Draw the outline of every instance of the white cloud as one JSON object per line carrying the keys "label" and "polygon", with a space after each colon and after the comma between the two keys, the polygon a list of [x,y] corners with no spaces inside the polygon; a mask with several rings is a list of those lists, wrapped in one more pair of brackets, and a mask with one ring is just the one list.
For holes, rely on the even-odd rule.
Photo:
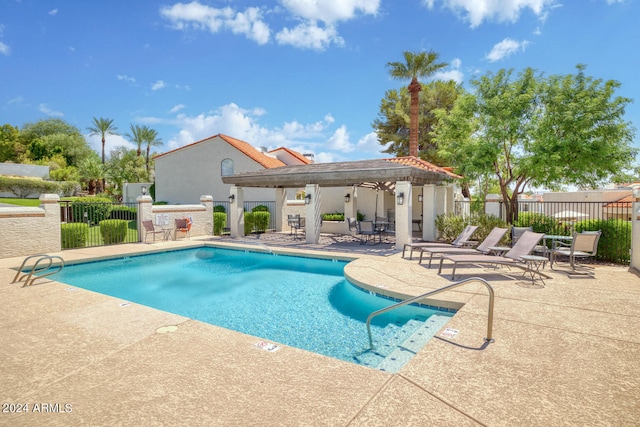
{"label": "white cloud", "polygon": [[318,50],[324,50],[332,44],[340,46],[344,46],[344,40],[339,36],[335,27],[331,25],[321,29],[315,22],[306,22],[300,24],[292,29],[284,28],[276,34],[275,38],[279,44],[286,45],[291,45],[300,48],[306,48]]}
{"label": "white cloud", "polygon": [[327,145],[328,148],[339,151],[344,153],[348,153],[354,151],[355,147],[349,140],[349,134],[345,125],[339,127],[329,139]]}
{"label": "white cloud", "polygon": [[490,52],[486,55],[486,59],[487,59],[491,62],[499,61],[519,51],[524,51],[529,42],[525,40],[520,42],[509,38],[505,38],[504,40],[495,45]]}
{"label": "white cloud", "polygon": [[42,103],[38,106],[38,110],[43,113],[51,117],[61,117],[65,115],[61,112],[55,111],[49,108],[47,104],[43,103]]}
{"label": "white cloud", "polygon": [[136,81],[136,79],[132,77],[130,77],[126,75],[117,75],[117,79],[123,81],[125,81],[131,83],[135,83]]}
{"label": "white cloud", "polygon": [[151,90],[154,91],[162,89],[165,87],[166,87],[166,83],[164,81],[160,80],[158,80],[152,85]]}
{"label": "white cloud", "polygon": [[[480,25],[486,20],[494,20],[498,22],[517,22],[522,11],[528,9],[535,15],[542,19],[546,19],[546,12],[551,8],[557,6],[557,0],[441,0],[442,6],[451,10],[462,18],[470,23],[471,29]],[[433,8],[436,2],[435,0],[423,0],[423,3],[429,8]]]}
{"label": "white cloud", "polygon": [[449,64],[449,68],[434,73],[433,78],[435,80],[440,80],[447,81],[452,80],[460,84],[464,81],[464,73],[460,70],[461,66],[461,59],[456,58]]}
{"label": "white cloud", "polygon": [[174,29],[181,30],[192,29],[217,33],[223,30],[228,30],[235,34],[242,34],[261,45],[268,43],[270,36],[270,28],[262,19],[262,12],[260,8],[252,7],[247,8],[242,12],[238,12],[230,7],[216,8],[201,4],[197,0],[187,4],[183,3],[177,3],[172,6],[165,6],[160,9],[160,14],[171,22]]}
{"label": "white cloud", "polygon": [[2,54],[6,56],[8,56],[10,52],[10,47],[4,43],[2,42],[0,42],[0,54]]}
{"label": "white cloud", "polygon": [[281,4],[295,16],[311,21],[321,21],[329,24],[340,21],[345,21],[353,19],[359,13],[367,15],[377,15],[380,4],[380,0],[328,0],[320,1],[298,0],[281,0]]}
{"label": "white cloud", "polygon": [[359,140],[356,145],[356,150],[360,153],[365,153],[376,154],[381,157],[390,157],[391,155],[387,153],[380,153],[385,147],[379,143],[377,133],[371,132]]}
{"label": "white cloud", "polygon": [[170,111],[171,113],[175,113],[185,108],[185,105],[183,104],[178,104],[173,107],[172,107]]}
{"label": "white cloud", "polygon": [[52,16],[56,15],[58,13],[58,9],[54,9],[52,10],[48,13],[48,14]]}

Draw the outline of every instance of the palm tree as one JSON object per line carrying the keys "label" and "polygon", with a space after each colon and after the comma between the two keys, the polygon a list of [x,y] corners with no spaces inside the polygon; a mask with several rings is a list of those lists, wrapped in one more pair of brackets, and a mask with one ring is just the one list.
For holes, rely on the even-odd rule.
{"label": "palm tree", "polygon": [[102,164],[105,164],[105,148],[106,136],[111,135],[118,135],[117,131],[117,127],[113,126],[113,119],[109,119],[100,117],[99,119],[93,117],[93,126],[86,128],[91,132],[90,135],[101,135],[102,151]]}
{"label": "palm tree", "polygon": [[141,146],[145,141],[146,135],[148,128],[145,126],[133,125],[132,123],[130,126],[131,133],[127,133],[125,136],[130,140],[137,145],[137,156],[140,156],[142,152]]}
{"label": "palm tree", "polygon": [[405,62],[390,62],[386,65],[390,68],[391,77],[400,80],[411,80],[408,88],[410,95],[409,155],[418,157],[418,135],[419,113],[419,93],[421,90],[421,85],[417,78],[425,78],[431,76],[438,70],[447,66],[447,63],[437,63],[438,54],[432,51],[416,53],[406,51],[403,53]]}
{"label": "palm tree", "polygon": [[149,164],[150,150],[152,146],[160,146],[163,144],[162,140],[158,138],[158,134],[155,129],[151,129],[145,126],[145,141],[147,145],[146,148],[146,170],[149,174]]}

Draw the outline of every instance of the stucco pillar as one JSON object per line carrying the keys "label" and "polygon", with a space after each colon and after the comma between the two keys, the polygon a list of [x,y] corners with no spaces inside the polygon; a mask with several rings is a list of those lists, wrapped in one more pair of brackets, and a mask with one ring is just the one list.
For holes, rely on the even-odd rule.
{"label": "stucco pillar", "polygon": [[354,187],[348,187],[344,189],[344,198],[348,193],[349,197],[349,202],[344,201],[344,208],[345,226],[346,230],[345,233],[349,233],[348,224],[348,218],[357,218],[357,192]]}
{"label": "stucco pillar", "polygon": [[213,235],[213,197],[210,195],[203,195],[200,197],[200,201],[205,207],[204,235]]}
{"label": "stucco pillar", "polygon": [[[402,248],[404,244],[411,243],[412,239],[412,186],[410,182],[406,181],[397,181],[395,188],[395,201],[396,239],[396,249]],[[400,195],[402,195],[402,204],[399,204]]]}
{"label": "stucco pillar", "polygon": [[275,218],[275,231],[280,232],[283,230],[284,219],[283,218],[287,201],[287,194],[286,189],[282,188],[276,188],[275,193],[275,206],[276,212],[274,212]]}
{"label": "stucco pillar", "polygon": [[320,237],[320,221],[321,197],[319,184],[307,184],[305,188],[306,197],[305,200],[305,218],[306,223],[305,227],[306,243],[318,244]]}
{"label": "stucco pillar", "polygon": [[46,235],[47,242],[43,246],[42,252],[47,252],[52,251],[57,252],[62,249],[61,244],[60,208],[59,202],[60,198],[58,194],[42,194],[39,198],[41,204],[40,207],[45,211],[45,222],[47,230]]}
{"label": "stucco pillar", "polygon": [[233,196],[233,201],[229,204],[230,224],[230,237],[235,238],[244,237],[244,193],[243,188],[234,185],[230,187],[230,196]]}
{"label": "stucco pillar", "polygon": [[632,214],[632,231],[631,254],[631,258],[630,267],[640,271],[640,191],[635,189],[633,193]]}
{"label": "stucco pillar", "polygon": [[138,203],[137,222],[138,232],[139,238],[139,242],[144,242],[144,233],[145,229],[142,225],[142,221],[149,220],[153,221],[152,204],[153,198],[149,195],[143,195],[136,198],[136,202]]}
{"label": "stucco pillar", "polygon": [[423,185],[423,207],[422,230],[422,238],[426,241],[435,241],[437,238],[436,219],[438,210],[438,193],[436,185],[432,184]]}
{"label": "stucco pillar", "polygon": [[446,197],[444,209],[444,214],[451,213],[453,213],[455,209],[455,189],[456,187],[452,184],[450,184],[445,186],[445,191]]}

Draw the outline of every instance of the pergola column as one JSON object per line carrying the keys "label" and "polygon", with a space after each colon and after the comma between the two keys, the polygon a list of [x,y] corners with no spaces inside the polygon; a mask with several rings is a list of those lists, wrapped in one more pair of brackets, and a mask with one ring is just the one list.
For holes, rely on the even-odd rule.
{"label": "pergola column", "polygon": [[320,186],[316,184],[307,184],[305,188],[305,210],[306,222],[305,227],[306,243],[318,244],[320,237],[320,223],[321,215],[320,217],[321,201]]}
{"label": "pergola column", "polygon": [[[357,219],[357,193],[353,187],[349,187],[344,189],[344,195],[345,199],[344,206],[345,221],[346,223],[348,218],[352,217]],[[347,203],[346,196],[349,195],[349,200]]]}
{"label": "pergola column", "polygon": [[435,241],[437,237],[436,220],[438,209],[438,192],[435,184],[427,184],[423,186],[423,207],[422,238],[426,241]]}
{"label": "pergola column", "polygon": [[412,184],[408,181],[397,181],[395,187],[395,208],[396,248],[402,248],[407,243],[411,243],[412,239]]}
{"label": "pergola column", "polygon": [[287,194],[285,188],[276,188],[275,193],[275,206],[276,212],[274,212],[275,218],[275,231],[279,232],[283,230],[283,225],[284,221],[283,217],[287,200]]}
{"label": "pergola column", "polygon": [[230,188],[230,203],[229,207],[230,221],[230,237],[235,238],[244,237],[244,193],[243,188],[232,185]]}

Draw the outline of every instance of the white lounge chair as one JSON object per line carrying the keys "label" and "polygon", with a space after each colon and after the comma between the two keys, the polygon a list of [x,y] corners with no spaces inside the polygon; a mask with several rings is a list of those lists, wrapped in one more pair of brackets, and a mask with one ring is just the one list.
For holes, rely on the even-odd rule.
{"label": "white lounge chair", "polygon": [[430,268],[434,255],[441,256],[444,254],[452,254],[461,255],[465,254],[476,255],[486,255],[490,253],[492,247],[497,246],[508,230],[507,228],[503,228],[495,227],[479,245],[475,248],[436,247],[428,247],[420,248],[420,256],[419,263],[422,263],[424,253],[429,253],[429,263],[428,267]]}
{"label": "white lounge chair", "polygon": [[410,256],[409,258],[411,261],[412,257],[413,251],[421,248],[432,247],[470,247],[478,243],[477,241],[473,241],[469,240],[472,235],[479,226],[474,226],[470,225],[465,228],[451,244],[446,243],[432,242],[422,242],[408,243],[404,244],[402,257],[404,258],[406,249],[409,248],[410,250]]}

